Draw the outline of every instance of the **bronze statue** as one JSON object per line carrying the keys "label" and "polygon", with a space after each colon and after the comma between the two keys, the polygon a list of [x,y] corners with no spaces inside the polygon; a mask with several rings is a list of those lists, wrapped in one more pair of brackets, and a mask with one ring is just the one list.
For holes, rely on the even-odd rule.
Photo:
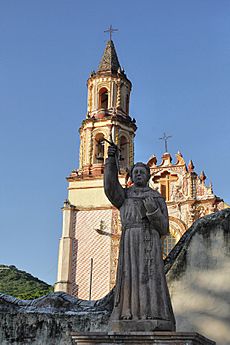
{"label": "bronze statue", "polygon": [[168,212],[166,204],[162,196],[156,191],[147,186],[150,176],[150,170],[148,166],[143,163],[136,163],[132,169],[131,174],[133,185],[127,189],[122,187],[118,179],[118,168],[116,162],[117,148],[115,145],[111,145],[108,150],[108,157],[105,164],[104,181],[104,186],[106,195],[113,205],[120,210],[120,214],[122,227],[115,294],[114,308],[110,320],[110,325],[113,331],[149,331],[160,330],[171,331],[175,330],[175,322],[164,271],[164,266],[162,256],[161,242],[160,237],[169,234]]}

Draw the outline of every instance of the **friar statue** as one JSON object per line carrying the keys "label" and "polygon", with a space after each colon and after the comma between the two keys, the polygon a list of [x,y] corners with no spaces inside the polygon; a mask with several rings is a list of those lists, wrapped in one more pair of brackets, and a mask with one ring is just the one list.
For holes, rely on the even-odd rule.
{"label": "friar statue", "polygon": [[143,163],[136,163],[131,170],[131,178],[134,185],[129,188],[123,188],[119,182],[118,177],[118,168],[116,162],[117,146],[111,145],[108,149],[108,158],[106,159],[104,175],[104,184],[105,194],[113,205],[120,210],[122,229],[115,292],[115,296],[114,305],[109,324],[111,330],[116,331],[175,331],[175,321],[165,276],[162,255],[161,237],[169,234],[169,225],[167,207],[163,197],[156,191],[147,186],[150,178],[150,170],[148,166]]}

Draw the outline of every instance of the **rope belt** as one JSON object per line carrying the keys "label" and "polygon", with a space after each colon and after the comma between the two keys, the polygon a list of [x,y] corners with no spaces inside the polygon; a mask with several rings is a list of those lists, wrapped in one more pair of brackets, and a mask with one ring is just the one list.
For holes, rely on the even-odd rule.
{"label": "rope belt", "polygon": [[150,225],[150,223],[146,220],[147,221],[143,221],[138,223],[127,223],[122,225],[122,230],[124,230],[132,228],[143,228],[148,229]]}

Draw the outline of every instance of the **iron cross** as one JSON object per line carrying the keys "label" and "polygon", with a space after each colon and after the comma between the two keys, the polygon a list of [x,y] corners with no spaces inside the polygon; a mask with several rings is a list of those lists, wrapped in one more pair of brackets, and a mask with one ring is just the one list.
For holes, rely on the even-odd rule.
{"label": "iron cross", "polygon": [[165,144],[165,152],[168,152],[168,145],[167,147],[168,142],[167,144],[168,139],[172,137],[172,136],[169,135],[168,137],[164,131],[163,135],[164,136],[158,139],[160,140],[164,140]]}
{"label": "iron cross", "polygon": [[109,32],[110,38],[110,42],[112,39],[112,33],[116,31],[118,31],[118,29],[114,29],[111,24],[110,26],[107,30],[103,31],[106,33]]}

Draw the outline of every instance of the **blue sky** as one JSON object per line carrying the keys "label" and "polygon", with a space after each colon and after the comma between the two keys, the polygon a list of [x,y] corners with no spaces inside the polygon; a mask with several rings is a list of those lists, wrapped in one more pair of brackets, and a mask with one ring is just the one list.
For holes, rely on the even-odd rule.
{"label": "blue sky", "polygon": [[165,132],[173,136],[169,142],[169,150],[173,157],[179,149],[187,162],[192,158],[197,172],[204,170],[208,178],[213,184],[215,194],[230,202],[229,178],[230,158],[229,148],[230,116],[229,86],[230,82],[230,2],[226,0],[160,0],[124,1],[30,0],[1,0],[0,5],[0,100],[1,131],[0,140],[1,153],[0,204],[0,263],[15,265],[50,283],[54,283],[56,279],[58,244],[61,233],[62,214],[61,209],[64,200],[67,196],[65,177],[78,165],[78,154],[79,142],[78,129],[86,114],[87,80],[91,71],[97,68],[108,37],[103,31],[111,24],[120,30],[114,34],[114,41],[120,61],[133,85],[131,100],[131,115],[136,118],[138,129],[135,141],[135,159],[146,161],[153,153],[157,155],[159,162],[164,150],[163,144],[158,138]]}

